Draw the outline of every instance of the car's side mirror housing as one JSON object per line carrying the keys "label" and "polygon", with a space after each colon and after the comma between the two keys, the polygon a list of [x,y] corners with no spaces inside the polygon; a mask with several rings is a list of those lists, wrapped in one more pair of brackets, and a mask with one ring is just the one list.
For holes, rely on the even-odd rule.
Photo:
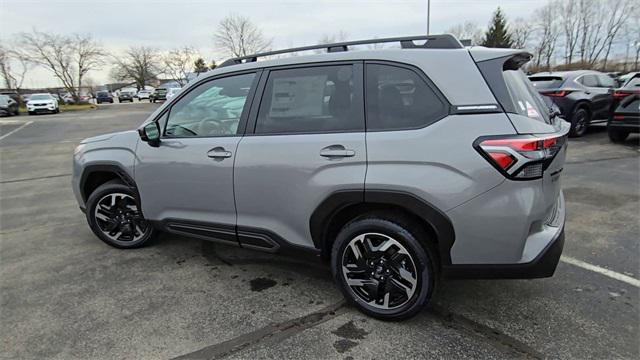
{"label": "car's side mirror housing", "polygon": [[147,142],[151,146],[158,147],[160,143],[160,130],[158,122],[153,121],[149,123],[138,129],[139,137],[140,135],[141,140]]}

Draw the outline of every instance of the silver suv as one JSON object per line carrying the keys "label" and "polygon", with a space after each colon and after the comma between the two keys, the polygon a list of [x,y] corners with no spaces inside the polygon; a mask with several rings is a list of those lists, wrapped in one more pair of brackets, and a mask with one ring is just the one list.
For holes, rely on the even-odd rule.
{"label": "silver suv", "polygon": [[[335,280],[347,299],[366,314],[385,319],[408,318],[430,300],[439,278],[535,278],[552,276],[562,251],[565,207],[560,184],[569,125],[550,112],[520,69],[532,56],[523,50],[465,47],[450,34],[339,43],[264,53],[231,60],[192,82],[175,97],[157,109],[139,129],[84,139],[74,153],[73,190],[93,232],[108,245],[129,249],[148,243],[159,230],[267,252],[310,252],[330,263]],[[291,52],[317,51],[323,47],[328,53],[260,61],[256,59]],[[371,43],[395,43],[396,48],[350,51]]]}

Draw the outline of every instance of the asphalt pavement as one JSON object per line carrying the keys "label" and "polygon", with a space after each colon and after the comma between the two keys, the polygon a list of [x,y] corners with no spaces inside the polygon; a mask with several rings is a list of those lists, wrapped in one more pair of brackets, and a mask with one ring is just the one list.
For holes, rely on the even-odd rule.
{"label": "asphalt pavement", "polygon": [[106,245],[93,236],[73,197],[70,185],[72,151],[81,138],[137,127],[158,104],[136,103],[100,105],[98,110],[47,115],[0,118],[0,348],[0,358],[97,359],[125,358],[250,359],[273,358],[371,359],[392,358],[508,358],[639,359],[640,287],[639,239],[640,229],[640,148],[637,134],[622,144],[610,144],[603,127],[592,128],[584,138],[570,140],[567,162],[562,177],[567,204],[565,257],[552,278],[532,280],[443,281],[430,305],[414,318],[403,322],[383,322],[368,318],[346,304],[333,283],[327,267],[316,260],[273,255],[164,234],[150,246],[134,250],[117,250]]}

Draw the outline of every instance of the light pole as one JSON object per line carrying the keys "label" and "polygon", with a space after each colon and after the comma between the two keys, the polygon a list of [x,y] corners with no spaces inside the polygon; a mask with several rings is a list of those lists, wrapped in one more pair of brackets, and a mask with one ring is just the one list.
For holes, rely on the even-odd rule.
{"label": "light pole", "polygon": [[427,0],[427,35],[431,34],[430,33],[430,0]]}

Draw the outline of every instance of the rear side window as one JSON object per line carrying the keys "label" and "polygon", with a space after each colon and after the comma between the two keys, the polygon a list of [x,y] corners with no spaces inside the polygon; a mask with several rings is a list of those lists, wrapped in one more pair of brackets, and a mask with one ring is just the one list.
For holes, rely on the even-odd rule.
{"label": "rear side window", "polygon": [[533,76],[528,78],[532,83],[535,88],[540,89],[552,89],[561,87],[563,80],[561,77],[553,76]]}
{"label": "rear side window", "polygon": [[407,68],[380,64],[366,64],[366,97],[367,131],[411,129],[426,126],[435,122],[447,114],[447,108],[445,103],[417,73]]}
{"label": "rear side window", "polygon": [[600,87],[611,88],[615,87],[615,84],[614,79],[606,75],[598,75],[599,83]]}
{"label": "rear side window", "polygon": [[580,78],[580,84],[581,82],[584,86],[591,87],[598,87],[599,85],[596,75],[585,75]]}
{"label": "rear side window", "polygon": [[358,77],[353,65],[337,65],[299,68],[271,71],[262,97],[257,120],[255,132],[263,134],[305,133],[323,132],[364,131],[364,122],[361,75]]}
{"label": "rear side window", "polygon": [[549,123],[548,107],[534,88],[522,70],[504,70],[503,75],[506,86],[513,103],[515,112],[528,118]]}

